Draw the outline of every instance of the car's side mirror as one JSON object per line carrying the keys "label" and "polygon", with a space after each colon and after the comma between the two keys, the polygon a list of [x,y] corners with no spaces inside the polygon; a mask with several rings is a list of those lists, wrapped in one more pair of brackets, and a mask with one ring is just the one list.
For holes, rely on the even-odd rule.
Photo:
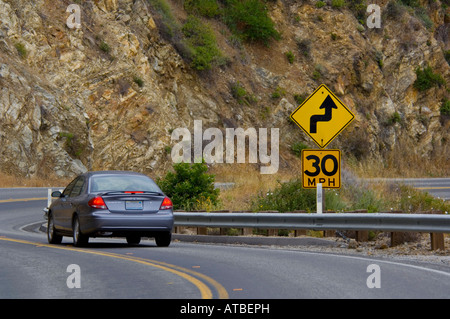
{"label": "car's side mirror", "polygon": [[59,191],[55,191],[51,193],[51,196],[54,197],[61,197],[62,193]]}

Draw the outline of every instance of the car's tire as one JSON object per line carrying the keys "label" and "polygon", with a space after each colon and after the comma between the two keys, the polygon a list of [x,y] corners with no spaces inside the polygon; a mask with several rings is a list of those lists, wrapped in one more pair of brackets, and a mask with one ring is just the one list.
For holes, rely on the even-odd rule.
{"label": "car's tire", "polygon": [[76,215],[73,220],[72,226],[73,232],[73,246],[77,247],[81,247],[87,245],[88,241],[89,241],[89,237],[85,235],[81,232],[79,219]]}
{"label": "car's tire", "polygon": [[57,234],[54,224],[54,219],[52,214],[50,213],[48,217],[47,230],[47,235],[48,243],[53,244],[59,244],[62,242],[63,236]]}
{"label": "car's tire", "polygon": [[127,236],[126,238],[128,245],[132,246],[133,245],[139,245],[140,241],[141,241],[141,237],[140,236],[136,236],[132,235],[131,236]]}
{"label": "car's tire", "polygon": [[161,233],[155,236],[155,241],[157,246],[160,247],[167,247],[170,245],[171,241],[171,232],[161,232]]}

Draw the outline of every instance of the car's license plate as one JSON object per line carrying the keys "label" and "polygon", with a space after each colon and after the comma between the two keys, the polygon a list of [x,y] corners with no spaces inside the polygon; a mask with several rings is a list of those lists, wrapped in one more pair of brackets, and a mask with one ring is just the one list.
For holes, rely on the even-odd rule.
{"label": "car's license plate", "polygon": [[126,201],[125,204],[125,208],[128,210],[142,210],[143,208],[143,201]]}

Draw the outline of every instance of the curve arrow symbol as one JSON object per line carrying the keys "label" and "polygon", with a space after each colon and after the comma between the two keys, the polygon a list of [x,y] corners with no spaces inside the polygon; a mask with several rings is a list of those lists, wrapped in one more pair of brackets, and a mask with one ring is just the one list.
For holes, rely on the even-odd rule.
{"label": "curve arrow symbol", "polygon": [[319,108],[320,109],[325,109],[325,113],[320,115],[315,115],[311,116],[310,121],[310,133],[317,133],[317,122],[327,122],[331,120],[332,118],[332,108],[337,109],[337,107],[329,94]]}

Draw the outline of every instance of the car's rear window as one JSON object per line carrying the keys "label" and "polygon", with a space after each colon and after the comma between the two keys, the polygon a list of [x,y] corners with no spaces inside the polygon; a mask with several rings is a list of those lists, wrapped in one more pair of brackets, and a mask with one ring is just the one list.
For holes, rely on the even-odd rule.
{"label": "car's rear window", "polygon": [[157,192],[161,192],[161,191],[154,181],[149,178],[145,176],[135,175],[100,175],[91,177],[90,184],[90,192],[122,191],[140,191]]}

